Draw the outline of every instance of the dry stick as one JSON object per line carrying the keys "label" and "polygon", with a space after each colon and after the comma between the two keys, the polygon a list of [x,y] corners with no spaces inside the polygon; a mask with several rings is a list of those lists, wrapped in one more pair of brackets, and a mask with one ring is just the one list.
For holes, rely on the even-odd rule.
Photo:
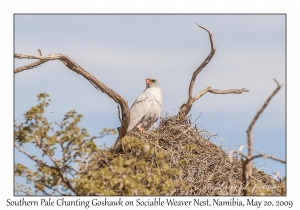
{"label": "dry stick", "polygon": [[192,128],[193,127],[191,127],[187,129],[176,136],[172,141],[174,141],[178,139],[181,135],[186,133],[186,132]]}
{"label": "dry stick", "polygon": [[[248,148],[248,155],[249,159],[244,161],[243,166],[244,164],[243,168],[244,168],[242,180],[245,185],[248,186],[248,183],[251,190],[251,184],[249,181],[250,178],[252,174],[252,159],[254,159],[252,156],[253,141],[252,138],[252,130],[254,125],[261,114],[267,106],[275,94],[279,91],[282,86],[283,85],[279,85],[278,81],[275,79],[273,80],[277,83],[277,87],[273,92],[267,99],[261,108],[257,113],[250,124],[248,130],[247,129]],[[252,193],[246,188],[242,191],[244,191],[244,195],[248,195]]]}
{"label": "dry stick", "polygon": [[208,87],[196,94],[193,98],[192,102],[194,102],[200,98],[201,97],[208,92],[210,92],[216,94],[242,94],[244,92],[248,92],[250,91],[244,88],[240,89],[233,89],[223,90],[211,88],[210,86]]}
{"label": "dry stick", "polygon": [[130,117],[129,116],[129,110],[127,102],[118,94],[114,91],[101,82],[71,59],[67,56],[60,54],[51,54],[47,56],[39,56],[15,53],[14,56],[15,58],[24,59],[24,58],[29,59],[39,59],[39,60],[33,63],[15,69],[14,73],[18,73],[25,70],[31,69],[51,60],[59,60],[63,62],[69,69],[81,75],[94,85],[96,87],[100,90],[106,94],[111,98],[118,104],[120,105],[122,113],[122,122],[120,128],[118,129],[119,133],[119,135],[118,139],[122,138],[126,135],[129,124]]}

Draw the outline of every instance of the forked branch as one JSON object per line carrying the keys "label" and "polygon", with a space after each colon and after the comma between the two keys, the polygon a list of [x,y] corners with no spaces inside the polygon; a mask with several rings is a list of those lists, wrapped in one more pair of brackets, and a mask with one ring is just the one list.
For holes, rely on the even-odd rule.
{"label": "forked branch", "polygon": [[193,89],[196,79],[198,75],[206,66],[210,61],[214,55],[216,51],[216,49],[214,45],[212,37],[212,33],[206,28],[196,23],[198,26],[208,32],[210,41],[211,50],[209,54],[206,58],[196,70],[194,71],[190,82],[188,94],[188,99],[180,108],[178,114],[179,117],[186,117],[189,112],[194,102],[204,95],[205,93],[210,92],[216,94],[240,94],[244,92],[250,92],[244,88],[242,89],[234,89],[224,90],[214,89],[210,87],[208,87],[198,93],[193,97]]}
{"label": "forked branch", "polygon": [[[257,113],[251,122],[247,131],[248,146],[248,155],[243,154],[241,151],[244,146],[241,147],[239,151],[233,150],[229,153],[229,159],[232,164],[233,164],[233,158],[232,159],[233,154],[241,155],[239,156],[243,157],[243,166],[242,183],[250,187],[244,187],[243,190],[243,194],[246,195],[251,195],[252,193],[250,178],[251,178],[253,169],[252,162],[253,159],[261,157],[271,159],[282,163],[286,163],[286,161],[270,155],[261,153],[257,150],[253,149],[253,145],[252,132],[253,127],[260,115],[265,109],[271,100],[274,96],[280,89],[283,85],[280,85],[276,79],[273,80],[277,83],[277,87],[267,99],[261,108]],[[229,190],[232,183],[232,175],[233,165],[232,165],[230,169],[230,171],[228,179],[228,184]],[[256,151],[259,154],[254,156],[252,154],[252,150]],[[231,196],[232,190],[228,192]]]}
{"label": "forked branch", "polygon": [[[14,73],[18,73],[23,71],[37,67],[42,64],[49,61],[54,60],[59,60],[65,64],[67,68],[81,75],[85,78],[96,88],[100,90],[106,94],[111,98],[118,104],[120,105],[122,114],[122,121],[121,125],[119,129],[119,135],[118,139],[120,139],[126,135],[128,126],[129,126],[129,121],[130,119],[129,114],[130,114],[127,102],[118,94],[114,91],[108,87],[92,75],[67,56],[60,54],[51,54],[47,56],[39,56],[15,53],[14,56],[15,58],[24,59],[37,59],[39,60],[28,65],[25,65],[16,69],[15,69]],[[40,55],[42,54],[39,51]]]}

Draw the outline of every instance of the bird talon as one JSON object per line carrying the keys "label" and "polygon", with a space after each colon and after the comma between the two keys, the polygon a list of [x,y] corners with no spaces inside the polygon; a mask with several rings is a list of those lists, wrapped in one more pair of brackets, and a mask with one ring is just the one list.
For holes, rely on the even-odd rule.
{"label": "bird talon", "polygon": [[145,130],[143,128],[139,127],[137,127],[141,133],[143,136],[145,132]]}

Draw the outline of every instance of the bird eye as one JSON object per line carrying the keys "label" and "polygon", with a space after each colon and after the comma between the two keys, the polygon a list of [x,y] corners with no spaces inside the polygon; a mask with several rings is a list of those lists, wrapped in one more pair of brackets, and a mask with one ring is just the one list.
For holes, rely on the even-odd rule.
{"label": "bird eye", "polygon": [[153,82],[155,82],[155,80],[150,80]]}

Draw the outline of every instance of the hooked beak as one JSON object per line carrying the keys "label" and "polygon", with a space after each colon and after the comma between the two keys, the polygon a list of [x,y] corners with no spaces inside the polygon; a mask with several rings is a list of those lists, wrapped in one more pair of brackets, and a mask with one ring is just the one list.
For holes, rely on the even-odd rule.
{"label": "hooked beak", "polygon": [[147,78],[146,83],[150,85],[150,84],[154,83],[150,80],[148,79]]}

